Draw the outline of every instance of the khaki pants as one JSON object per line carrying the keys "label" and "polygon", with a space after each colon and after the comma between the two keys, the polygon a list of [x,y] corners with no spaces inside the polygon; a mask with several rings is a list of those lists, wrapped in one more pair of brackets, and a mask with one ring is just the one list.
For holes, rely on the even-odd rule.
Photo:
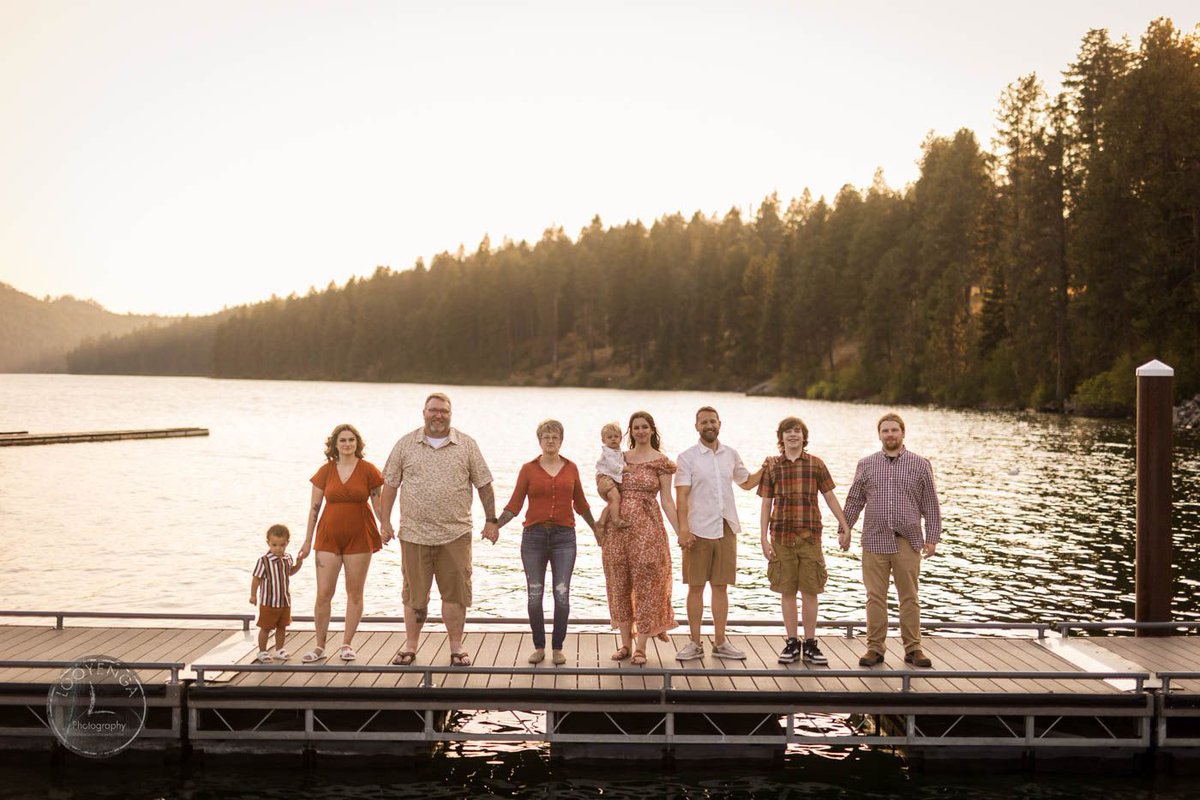
{"label": "khaki pants", "polygon": [[898,552],[890,555],[863,551],[862,560],[863,583],[867,593],[866,611],[867,621],[867,644],[869,649],[882,654],[886,652],[886,643],[889,578],[894,579],[899,601],[899,615],[901,635],[906,654],[921,648],[920,613],[918,590],[921,556],[904,537],[897,537]]}

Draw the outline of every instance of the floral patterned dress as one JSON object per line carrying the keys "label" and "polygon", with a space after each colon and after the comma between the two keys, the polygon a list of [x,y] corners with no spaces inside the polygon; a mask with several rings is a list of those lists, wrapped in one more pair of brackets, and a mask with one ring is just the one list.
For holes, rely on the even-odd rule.
{"label": "floral patterned dress", "polygon": [[674,473],[677,465],[663,456],[652,461],[631,465],[632,471],[626,472],[621,488],[621,517],[630,523],[626,528],[610,528],[602,554],[611,622],[614,628],[634,621],[638,634],[652,637],[677,626],[671,601],[672,565],[667,536],[659,503],[660,475]]}

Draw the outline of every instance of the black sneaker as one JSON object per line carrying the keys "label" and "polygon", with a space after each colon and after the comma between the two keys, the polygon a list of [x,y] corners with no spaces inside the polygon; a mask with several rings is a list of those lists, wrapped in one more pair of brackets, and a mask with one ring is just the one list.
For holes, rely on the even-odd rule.
{"label": "black sneaker", "polygon": [[804,662],[819,665],[828,665],[828,658],[823,654],[819,647],[817,640],[814,638],[804,640],[802,647],[802,657]]}
{"label": "black sneaker", "polygon": [[802,648],[801,641],[797,638],[786,638],[785,645],[778,657],[778,663],[790,663],[794,662],[800,657]]}

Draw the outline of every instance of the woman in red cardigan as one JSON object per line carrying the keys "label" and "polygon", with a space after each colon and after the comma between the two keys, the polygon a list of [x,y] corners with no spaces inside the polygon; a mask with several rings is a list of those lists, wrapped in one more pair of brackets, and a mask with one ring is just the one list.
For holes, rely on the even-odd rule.
{"label": "woman in red cardigan", "polygon": [[513,494],[498,521],[500,528],[516,517],[528,497],[529,504],[522,535],[521,554],[527,582],[527,606],[534,648],[527,660],[534,665],[544,660],[546,639],[543,609],[544,582],[548,563],[551,571],[554,603],[553,628],[551,642],[553,663],[558,666],[567,662],[563,650],[569,615],[570,583],[576,555],[575,510],[595,533],[595,526],[576,465],[559,453],[563,438],[563,425],[555,420],[545,420],[537,426],[537,435],[542,451],[540,456],[522,465]]}

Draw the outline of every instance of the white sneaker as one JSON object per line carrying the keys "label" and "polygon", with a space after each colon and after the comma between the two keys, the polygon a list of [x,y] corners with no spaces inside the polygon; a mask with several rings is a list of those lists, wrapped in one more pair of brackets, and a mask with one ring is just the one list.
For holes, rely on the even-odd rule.
{"label": "white sneaker", "polygon": [[690,640],[684,647],[677,652],[676,659],[680,661],[684,661],[702,659],[704,654],[703,645]]}
{"label": "white sneaker", "polygon": [[719,645],[713,648],[713,655],[719,658],[725,659],[742,660],[746,659],[746,654],[734,647],[727,639]]}

